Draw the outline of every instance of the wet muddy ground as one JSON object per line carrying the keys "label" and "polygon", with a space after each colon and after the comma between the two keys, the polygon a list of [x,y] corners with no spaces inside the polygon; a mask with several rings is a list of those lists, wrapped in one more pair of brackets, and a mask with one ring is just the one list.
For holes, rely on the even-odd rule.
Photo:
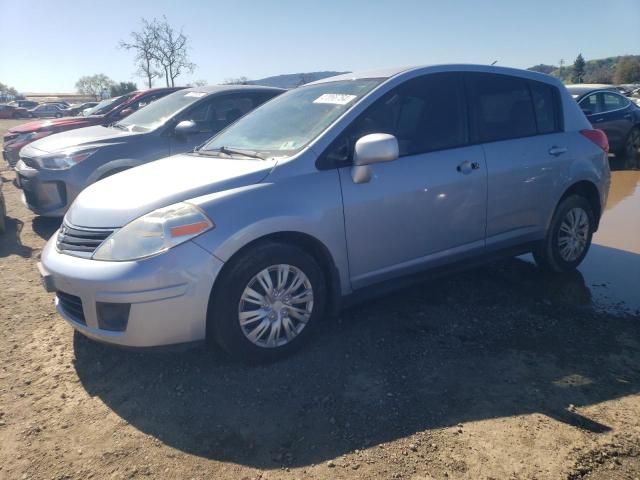
{"label": "wet muddy ground", "polygon": [[289,479],[301,478],[470,479],[637,478],[640,474],[640,316],[638,294],[640,246],[640,173],[631,165],[612,159],[615,170],[609,202],[593,248],[579,273],[559,276],[541,273],[525,258],[508,260],[418,285],[347,310],[325,323],[316,340],[299,354],[270,366],[248,367],[230,362],[218,352],[202,348],[172,353],[138,353],[101,346],[76,335],[55,313],[52,296],[41,289],[35,265],[46,238],[57,228],[58,221],[36,218],[21,205],[11,172],[1,170],[8,207],[9,229],[0,242],[0,479],[172,478]]}

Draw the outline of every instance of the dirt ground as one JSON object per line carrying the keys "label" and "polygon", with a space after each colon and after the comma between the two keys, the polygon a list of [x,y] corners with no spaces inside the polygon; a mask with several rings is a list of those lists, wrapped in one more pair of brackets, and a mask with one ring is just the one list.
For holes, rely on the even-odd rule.
{"label": "dirt ground", "polygon": [[[20,203],[19,192],[11,183],[15,174],[0,166],[8,212],[8,232],[0,237],[0,479],[415,479],[640,479],[640,314],[637,310],[596,308],[593,299],[601,285],[580,273],[564,276],[543,275],[528,260],[512,259],[445,278],[425,282],[341,313],[340,318],[327,320],[315,340],[304,351],[276,364],[250,367],[233,363],[220,353],[202,348],[176,352],[144,353],[116,349],[94,343],[78,335],[54,312],[53,297],[41,287],[35,266],[46,239],[56,230],[59,221],[35,217]],[[639,254],[627,252],[622,269],[637,266]]]}

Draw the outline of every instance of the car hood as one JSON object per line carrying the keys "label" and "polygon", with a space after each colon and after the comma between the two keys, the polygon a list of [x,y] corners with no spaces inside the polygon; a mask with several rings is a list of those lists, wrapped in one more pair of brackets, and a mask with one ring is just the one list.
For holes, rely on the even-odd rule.
{"label": "car hood", "polygon": [[59,133],[42,138],[33,142],[25,148],[25,156],[32,156],[30,150],[35,149],[39,151],[39,155],[46,153],[57,152],[71,148],[87,148],[95,146],[103,146],[122,142],[124,138],[136,137],[144,134],[139,132],[134,133],[123,130],[101,126],[89,126]]}
{"label": "car hood", "polygon": [[66,130],[76,128],[92,125],[96,125],[101,123],[105,120],[103,116],[90,116],[86,117],[74,117],[55,119],[34,121],[19,125],[8,130],[13,133],[28,133],[43,130],[48,130],[52,129],[58,131]]}
{"label": "car hood", "polygon": [[183,154],[170,157],[147,164],[113,175],[90,186],[80,193],[67,213],[65,219],[70,224],[82,227],[105,228],[118,228],[143,215],[156,209],[204,195],[258,183],[266,177],[274,166],[274,162],[249,159],[224,159]]}

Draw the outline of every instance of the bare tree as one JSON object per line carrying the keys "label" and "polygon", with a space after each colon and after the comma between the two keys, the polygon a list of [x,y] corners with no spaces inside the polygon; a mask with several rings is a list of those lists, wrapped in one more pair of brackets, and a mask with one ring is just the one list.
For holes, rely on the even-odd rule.
{"label": "bare tree", "polygon": [[186,71],[192,73],[196,66],[189,59],[187,49],[187,39],[182,30],[176,31],[167,21],[164,15],[162,21],[153,20],[155,27],[155,39],[156,45],[155,54],[157,61],[164,69],[167,86],[175,86],[175,79],[182,73]]}
{"label": "bare tree", "polygon": [[108,93],[111,87],[114,83],[111,79],[104,74],[98,74],[94,75],[81,77],[76,83],[76,88],[78,92],[87,95],[91,95],[97,99],[101,98],[104,92]]}
{"label": "bare tree", "polygon": [[157,47],[157,21],[150,22],[145,19],[141,19],[142,27],[141,32],[130,32],[131,42],[120,41],[119,46],[127,50],[134,50],[136,54],[135,57],[138,70],[142,77],[146,78],[148,86],[150,89],[153,84],[153,79],[160,76],[160,72],[156,69],[156,64],[158,60],[156,51]]}

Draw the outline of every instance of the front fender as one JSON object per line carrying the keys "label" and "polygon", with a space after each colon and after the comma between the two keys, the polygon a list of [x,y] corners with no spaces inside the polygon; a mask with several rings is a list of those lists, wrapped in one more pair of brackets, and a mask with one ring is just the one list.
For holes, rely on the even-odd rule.
{"label": "front fender", "polygon": [[239,250],[254,241],[272,234],[288,232],[305,234],[322,243],[331,256],[339,274],[343,293],[349,289],[348,265],[342,206],[342,199],[337,171],[327,170],[288,178],[276,183],[261,183],[201,197],[188,201],[197,205],[205,211],[215,224],[215,228],[193,240],[203,248],[225,262],[232,258]]}
{"label": "front fender", "polygon": [[140,165],[143,163],[138,160],[132,159],[117,159],[119,160],[114,160],[100,166],[93,171],[87,179],[86,186],[94,183],[108,174],[116,170],[122,170],[135,167]]}

